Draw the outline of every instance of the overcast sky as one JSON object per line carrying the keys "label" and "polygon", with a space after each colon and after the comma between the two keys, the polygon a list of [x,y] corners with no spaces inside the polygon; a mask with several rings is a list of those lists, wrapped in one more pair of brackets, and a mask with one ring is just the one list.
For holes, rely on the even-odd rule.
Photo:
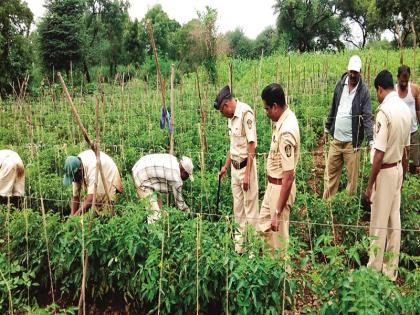
{"label": "overcast sky", "polygon": [[[275,25],[275,19],[273,8],[274,0],[260,0],[256,1],[234,0],[130,0],[131,8],[130,6],[129,13],[132,19],[136,18],[142,19],[149,8],[158,3],[162,5],[164,11],[172,18],[182,24],[192,19],[197,17],[196,10],[203,11],[207,5],[218,10],[218,19],[217,24],[219,32],[224,33],[238,27],[242,28],[245,34],[249,37],[254,39],[259,33],[267,27]],[[43,0],[26,0],[35,17],[36,22],[44,13]]]}

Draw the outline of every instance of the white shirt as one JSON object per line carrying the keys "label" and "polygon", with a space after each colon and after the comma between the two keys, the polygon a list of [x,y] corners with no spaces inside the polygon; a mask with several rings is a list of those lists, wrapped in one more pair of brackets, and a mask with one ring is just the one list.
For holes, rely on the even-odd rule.
{"label": "white shirt", "polygon": [[[410,81],[408,84],[407,90],[407,95],[403,98],[401,98],[408,107],[411,113],[411,128],[410,132],[413,133],[417,131],[418,126],[417,122],[417,118],[415,102],[416,102],[414,97],[412,93],[412,87]],[[397,84],[395,89],[399,89]]]}
{"label": "white shirt", "polygon": [[[82,184],[87,188],[87,194],[93,194],[96,174],[96,156],[94,151],[90,150],[86,150],[78,155],[82,163],[84,176],[83,183],[73,182],[73,196],[80,196],[81,188]],[[103,152],[100,152],[100,158],[102,170],[106,181],[107,187],[109,190],[109,195],[112,200],[115,195],[117,187],[121,187],[121,178],[117,167],[112,158]],[[102,175],[98,172],[97,198],[97,202],[105,202],[107,197],[102,180]]]}
{"label": "white shirt", "polygon": [[354,99],[358,85],[358,84],[353,88],[351,92],[349,92],[349,86],[348,82],[349,78],[347,77],[345,81],[345,85],[343,89],[338,108],[335,123],[334,134],[334,138],[340,141],[347,142],[352,142],[352,103]]}
{"label": "white shirt", "polygon": [[133,177],[136,186],[146,188],[165,193],[172,192],[174,196],[177,207],[182,210],[188,209],[188,207],[183,199],[182,192],[183,181],[180,172],[179,163],[175,156],[168,154],[151,154],[142,157],[137,161],[132,170]]}

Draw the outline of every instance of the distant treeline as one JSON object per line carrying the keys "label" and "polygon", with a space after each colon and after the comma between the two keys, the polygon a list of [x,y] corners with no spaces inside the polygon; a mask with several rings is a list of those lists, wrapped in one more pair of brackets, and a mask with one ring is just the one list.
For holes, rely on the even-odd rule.
{"label": "distant treeline", "polygon": [[[300,0],[274,0],[273,12],[277,17],[276,27],[267,27],[254,39],[249,39],[240,28],[222,35],[217,32],[217,11],[209,6],[203,12],[197,12],[197,17],[182,25],[167,15],[159,5],[152,6],[141,20],[131,20],[128,13],[129,4],[128,0],[46,0],[46,12],[33,29],[33,14],[23,0],[3,0],[0,9],[0,97],[12,94],[20,94],[25,89],[51,83],[55,72],[61,71],[77,82],[95,82],[98,76],[113,79],[122,66],[125,72],[139,74],[146,79],[154,79],[156,69],[146,24],[148,19],[152,20],[154,36],[163,74],[167,76],[170,64],[174,63],[179,73],[193,72],[199,65],[205,68],[211,81],[216,81],[216,60],[223,56],[254,59],[277,52],[327,50],[338,51],[349,45],[362,49],[370,45],[375,47],[412,46],[420,31],[420,6],[409,0],[362,0],[358,1]],[[380,42],[380,35],[386,30],[391,31],[395,39],[394,43]],[[360,29],[361,36],[356,39],[353,35],[355,29]]]}

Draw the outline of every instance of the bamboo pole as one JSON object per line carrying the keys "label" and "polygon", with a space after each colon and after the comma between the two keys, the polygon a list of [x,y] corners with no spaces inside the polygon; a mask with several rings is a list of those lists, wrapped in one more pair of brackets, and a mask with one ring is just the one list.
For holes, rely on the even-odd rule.
{"label": "bamboo pole", "polygon": [[174,64],[171,64],[171,68],[170,87],[170,101],[171,121],[170,121],[172,132],[170,136],[170,154],[173,155],[174,153],[174,84],[175,68]]}
{"label": "bamboo pole", "polygon": [[415,23],[411,22],[411,26],[413,34],[413,63],[412,80],[410,81],[415,82],[416,76],[416,52],[417,46],[416,37],[416,33],[415,29],[414,24]]}
{"label": "bamboo pole", "polygon": [[229,85],[231,93],[232,95],[233,93],[233,67],[232,63],[229,63],[228,68]]}
{"label": "bamboo pole", "polygon": [[150,41],[153,51],[156,66],[157,72],[157,77],[162,99],[162,106],[166,108],[166,104],[165,89],[164,82],[162,78],[161,69],[159,63],[156,46],[153,33],[153,28],[151,19],[147,19],[147,27],[149,35]]}

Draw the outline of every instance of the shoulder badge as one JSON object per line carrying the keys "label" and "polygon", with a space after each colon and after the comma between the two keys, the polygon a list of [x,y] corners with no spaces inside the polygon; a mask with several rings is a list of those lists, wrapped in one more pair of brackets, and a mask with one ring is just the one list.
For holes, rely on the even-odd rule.
{"label": "shoulder badge", "polygon": [[251,129],[252,129],[252,121],[253,120],[249,119],[247,121],[248,128]]}
{"label": "shoulder badge", "polygon": [[287,157],[291,157],[291,153],[292,149],[290,144],[289,144],[285,146],[285,152]]}
{"label": "shoulder badge", "polygon": [[381,126],[381,124],[378,120],[377,125],[377,131],[375,132],[379,133]]}

